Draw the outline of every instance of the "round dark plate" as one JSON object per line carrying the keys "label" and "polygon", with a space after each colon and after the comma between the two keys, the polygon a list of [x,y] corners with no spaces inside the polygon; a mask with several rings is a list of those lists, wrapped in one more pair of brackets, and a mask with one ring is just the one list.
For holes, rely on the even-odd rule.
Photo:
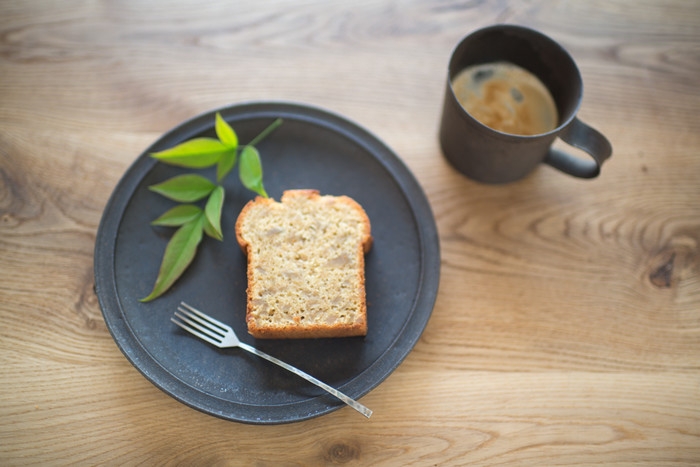
{"label": "round dark plate", "polygon": [[151,291],[172,229],[150,227],[149,222],[176,204],[148,190],[148,186],[192,170],[172,167],[155,161],[147,154],[170,147],[197,136],[214,136],[214,111],[189,120],[162,136],[136,160],[119,182],[106,207],[97,235],[94,261],[96,290],[107,327],[124,355],[152,383],[186,405],[221,418],[255,424],[287,423],[312,418],[345,406],[342,402],[302,379],[240,349],[218,349],[177,328],[169,321],[179,302],[183,300],[233,327],[241,340],[298,367],[357,399],[381,383],[404,359],[417,342],[431,314],[438,289],[440,261],[438,234],[429,203],[415,178],[395,154],[370,133],[339,116],[320,109],[291,103],[258,102],[232,106],[218,110],[236,131],[243,145],[280,116],[285,122],[257,146],[263,162],[265,186],[270,196],[278,200],[285,189],[316,188],[323,194],[349,195],[364,207],[370,219],[374,244],[366,259],[366,287],[368,306],[368,335],[363,338],[284,340],[256,340],[247,334],[245,319],[246,259],[235,241],[234,226],[239,211],[254,195],[243,187],[233,171],[225,181],[226,195],[222,223],[224,242],[205,237],[190,268],[166,294],[150,303],[138,302]]}

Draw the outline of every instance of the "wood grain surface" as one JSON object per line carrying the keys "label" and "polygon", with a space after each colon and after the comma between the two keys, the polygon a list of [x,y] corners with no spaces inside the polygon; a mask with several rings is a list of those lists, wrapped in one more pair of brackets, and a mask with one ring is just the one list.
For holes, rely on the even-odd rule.
{"label": "wood grain surface", "polygon": [[[0,465],[641,465],[700,465],[700,3],[691,1],[320,1],[23,1],[0,1]],[[440,290],[431,320],[413,352],[387,380],[361,400],[376,412],[369,421],[347,408],[305,422],[274,426],[253,426],[224,421],[186,407],[153,386],[123,357],[107,330],[94,291],[93,252],[96,231],[109,196],[129,164],[162,133],[198,113],[249,100],[291,100],[330,109],[369,129],[400,155],[426,191],[438,225],[442,257]],[[544,166],[522,181],[504,186],[478,185],[455,172],[441,156],[436,136],[450,52],[459,39],[475,28],[503,21],[537,28],[562,43],[578,63],[586,87],[579,117],[610,137],[615,152],[596,180],[577,180]]]}

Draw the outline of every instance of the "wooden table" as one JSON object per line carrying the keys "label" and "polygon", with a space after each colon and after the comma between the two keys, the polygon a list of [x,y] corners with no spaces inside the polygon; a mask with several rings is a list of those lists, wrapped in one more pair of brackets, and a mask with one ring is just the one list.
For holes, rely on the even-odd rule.
{"label": "wooden table", "polygon": [[[692,1],[524,2],[375,1],[371,2],[195,1],[56,2],[29,0],[0,3],[0,434],[0,465],[305,465],[346,463],[350,465],[700,465],[700,66],[700,5]],[[300,423],[264,427],[225,421],[188,408],[152,385],[120,353],[105,325],[93,287],[93,247],[103,209],[118,180],[135,158],[164,132],[192,116],[226,105],[249,100],[290,100],[326,108],[368,128],[396,152],[419,179],[434,211],[441,242],[441,284],[432,316],[416,348],[389,378],[361,400],[376,412],[369,421],[347,408]],[[523,181],[503,186],[481,185],[458,175],[443,159],[436,139],[447,61],[454,44],[471,30],[501,21],[535,27],[561,42],[577,60],[586,86],[580,117],[610,137],[615,152],[597,180],[578,180],[544,166]]]}

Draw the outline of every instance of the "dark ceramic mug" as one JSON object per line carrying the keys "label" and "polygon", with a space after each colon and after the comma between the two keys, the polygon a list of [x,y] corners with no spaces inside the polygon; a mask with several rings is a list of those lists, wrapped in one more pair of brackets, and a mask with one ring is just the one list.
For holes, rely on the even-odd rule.
{"label": "dark ceramic mug", "polygon": [[[439,133],[439,138],[444,156],[458,170],[470,178],[484,183],[507,183],[523,178],[543,162],[573,176],[584,178],[598,177],[602,163],[611,156],[612,148],[609,142],[602,134],[575,118],[581,102],[583,86],[580,73],[572,58],[557,42],[534,30],[514,25],[496,25],[479,30],[465,37],[453,51],[449,64],[448,78]],[[541,80],[553,97],[559,116],[558,126],[549,132],[528,136],[505,133],[486,126],[471,116],[460,104],[452,88],[452,79],[467,66],[500,61],[510,62],[527,70]],[[557,136],[565,142],[590,154],[593,159],[582,159],[552,148]]]}

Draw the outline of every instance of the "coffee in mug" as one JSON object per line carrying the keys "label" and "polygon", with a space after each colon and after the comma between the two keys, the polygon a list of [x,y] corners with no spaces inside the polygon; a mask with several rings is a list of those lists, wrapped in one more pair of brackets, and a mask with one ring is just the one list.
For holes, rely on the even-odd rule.
{"label": "coffee in mug", "polygon": [[508,62],[495,62],[469,66],[458,73],[451,84],[456,97],[463,108],[477,120],[493,129],[506,133],[521,135],[537,135],[554,130],[558,125],[558,117],[556,105],[551,94],[544,84],[533,74],[523,68]]}

